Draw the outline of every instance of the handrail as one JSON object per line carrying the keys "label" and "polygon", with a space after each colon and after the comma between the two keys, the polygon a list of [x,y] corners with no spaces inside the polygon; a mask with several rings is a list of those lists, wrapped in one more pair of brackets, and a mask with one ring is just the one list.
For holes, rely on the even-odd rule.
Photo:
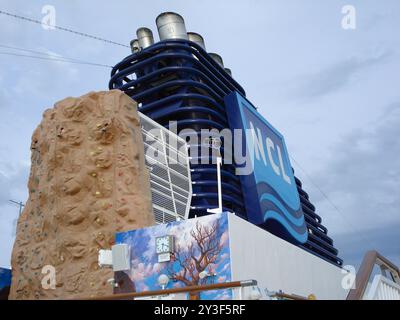
{"label": "handrail", "polygon": [[73,300],[119,300],[131,298],[153,296],[157,296],[170,294],[177,293],[190,293],[190,299],[194,300],[195,294],[201,291],[205,291],[219,289],[225,289],[239,287],[257,286],[257,280],[246,280],[244,281],[236,281],[204,285],[187,286],[185,287],[169,289],[137,292],[133,292],[116,294],[105,296],[85,298],[78,298]]}
{"label": "handrail", "polygon": [[376,275],[373,280],[368,292],[364,295],[364,299],[369,300],[400,300],[400,285],[387,278],[382,275]]}
{"label": "handrail", "polygon": [[270,296],[273,297],[274,297],[287,300],[312,300],[307,297],[299,296],[301,295],[292,294],[288,294],[281,292],[279,292],[272,295]]}
{"label": "handrail", "polygon": [[355,288],[350,290],[346,300],[362,300],[374,267],[376,265],[380,266],[383,270],[385,269],[390,271],[398,279],[400,279],[400,269],[393,263],[376,251],[372,250],[367,252],[364,257],[361,265],[357,273],[356,278]]}

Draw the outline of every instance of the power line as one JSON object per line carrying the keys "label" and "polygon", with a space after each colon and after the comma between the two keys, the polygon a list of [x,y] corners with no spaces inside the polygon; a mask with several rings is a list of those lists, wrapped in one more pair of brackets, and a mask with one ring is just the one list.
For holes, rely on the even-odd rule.
{"label": "power line", "polygon": [[112,68],[112,66],[101,64],[88,62],[69,60],[57,58],[54,58],[50,56],[48,57],[33,56],[31,55],[20,54],[8,52],[0,52],[0,54],[5,55],[21,57],[31,58],[43,60],[55,61],[67,63],[79,64],[96,66],[110,68]]}
{"label": "power line", "polygon": [[[353,231],[358,229],[342,212],[331,200],[326,194],[311,177],[303,167],[291,156],[290,157],[292,161],[300,168],[308,179],[313,185],[322,195],[330,204],[339,214],[342,218],[343,222],[347,222],[351,227]],[[361,231],[360,235],[366,242],[375,246],[376,246],[376,242],[367,237]]]}
{"label": "power line", "polygon": [[22,208],[25,207],[25,206],[22,201],[16,202],[18,201],[10,200],[8,201],[19,206],[19,216],[20,216],[22,212]]}
{"label": "power line", "polygon": [[[104,42],[110,44],[112,44],[128,48],[131,48],[127,45],[126,45],[113,41],[96,36],[92,35],[82,32],[63,27],[52,25],[55,29],[67,32],[84,37]],[[0,14],[26,21],[42,25],[44,24],[41,21],[27,17],[0,10]]]}
{"label": "power line", "polygon": [[320,187],[315,183],[311,177],[301,165],[291,156],[290,157],[297,166],[302,170],[309,180],[314,186],[331,205],[336,211],[342,215],[342,214],[338,207],[334,204]]}
{"label": "power line", "polygon": [[[63,59],[68,60],[81,62],[86,63],[93,63],[84,60],[73,58],[67,57],[60,55],[56,54],[52,54],[47,52],[40,51],[29,49],[13,46],[0,44],[0,47],[3,48],[11,49],[16,50],[33,53],[46,56],[49,57],[53,57],[57,59]],[[113,66],[104,65],[104,66],[111,67]]]}
{"label": "power line", "polygon": [[14,237],[16,236],[17,226],[18,220],[22,213],[23,209],[25,206],[22,201],[16,202],[18,201],[13,200],[9,200],[9,202],[10,202],[18,206],[19,206],[19,210],[18,217],[14,219],[13,226],[12,236]]}

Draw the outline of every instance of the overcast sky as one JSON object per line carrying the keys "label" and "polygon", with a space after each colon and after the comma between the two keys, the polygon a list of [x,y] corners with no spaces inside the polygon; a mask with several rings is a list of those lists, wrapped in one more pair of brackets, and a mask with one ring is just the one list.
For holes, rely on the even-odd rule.
{"label": "overcast sky", "polygon": [[[259,110],[285,137],[289,152],[297,163],[292,163],[329,231],[346,264],[359,264],[366,250],[376,249],[399,265],[400,261],[400,62],[400,4],[398,0],[322,1],[300,0],[218,1],[137,1],[133,0],[123,1],[42,1],[0,0],[0,10],[7,11],[41,20],[43,5],[53,5],[56,10],[56,24],[126,44],[133,38],[138,27],[145,26],[152,28],[156,36],[155,17],[163,11],[176,11],[185,18],[187,30],[201,33],[204,37],[208,51],[220,54],[238,82],[245,88],[248,97]],[[80,65],[3,55],[4,52],[27,53],[0,47],[0,233],[0,266],[9,266],[13,240],[13,222],[19,210],[7,200],[26,201],[30,159],[30,141],[33,130],[40,123],[43,111],[66,96],[78,96],[93,90],[107,90],[110,70],[102,67]],[[0,15],[0,45],[13,46],[76,58],[102,64],[113,65],[129,54],[129,49],[55,30],[45,30],[39,25]],[[343,5],[353,5],[356,10],[356,29],[346,30],[341,27]]]}

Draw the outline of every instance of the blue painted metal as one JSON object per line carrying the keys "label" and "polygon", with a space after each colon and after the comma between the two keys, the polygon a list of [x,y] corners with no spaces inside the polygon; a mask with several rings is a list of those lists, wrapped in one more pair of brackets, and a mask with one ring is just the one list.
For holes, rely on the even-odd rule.
{"label": "blue painted metal", "polygon": [[2,289],[7,286],[10,286],[11,284],[11,271],[10,269],[0,268],[0,289]]}
{"label": "blue painted metal", "polygon": [[10,269],[0,268],[0,300],[4,300],[8,298],[8,295],[11,284],[11,271]]}
{"label": "blue painted metal", "polygon": [[[238,91],[245,95],[244,89],[200,47],[194,43],[184,40],[169,40],[160,42],[138,53],[127,57],[113,68],[110,83],[110,89],[117,88],[124,91],[142,106],[138,109],[151,118],[168,128],[170,120],[176,120],[178,132],[182,129],[192,128],[200,138],[200,129],[216,129],[221,130],[228,127],[228,123],[224,103],[224,97],[232,91]],[[216,174],[216,164],[201,165],[200,145],[190,145],[192,151],[194,147],[199,149],[197,160],[200,165],[192,165],[193,194],[191,216],[201,216],[207,214],[207,208],[212,208],[218,205]],[[223,202],[224,208],[246,218],[239,179],[235,174],[235,167],[231,164],[223,164],[221,172],[224,191]]]}
{"label": "blue painted metal", "polygon": [[230,128],[242,130],[242,144],[247,158],[245,174],[240,175],[245,206],[249,221],[264,228],[289,241],[298,244],[303,244],[307,242],[308,234],[306,223],[288,154],[283,136],[268,122],[259,114],[251,103],[236,91],[226,96],[225,100]]}
{"label": "blue painted metal", "polygon": [[[177,130],[191,128],[199,138],[201,129],[221,129],[229,127],[224,98],[232,92],[237,92],[245,97],[245,91],[229,74],[208,55],[206,51],[195,43],[187,40],[174,39],[159,42],[139,52],[128,56],[113,67],[109,84],[109,88],[122,90],[139,103],[139,110],[165,127],[169,128],[169,121],[177,121]],[[332,239],[328,238],[326,228],[321,225],[321,217],[315,213],[315,208],[310,202],[307,194],[302,188],[301,182],[295,177],[296,186],[300,196],[300,202],[308,232],[308,238],[306,242],[298,245],[306,250],[315,254],[328,261],[338,265],[342,265],[342,260],[337,257],[337,251],[333,246]],[[218,206],[216,174],[216,164],[201,164],[200,149],[197,165],[191,164],[193,188],[192,208],[189,217],[207,215],[207,209]],[[247,212],[244,205],[242,186],[239,176],[235,175],[235,164],[223,163],[221,170],[222,181],[224,194],[223,199],[223,210],[232,212],[248,220]],[[190,144],[191,151],[199,146]],[[221,153],[225,152],[222,147]]]}

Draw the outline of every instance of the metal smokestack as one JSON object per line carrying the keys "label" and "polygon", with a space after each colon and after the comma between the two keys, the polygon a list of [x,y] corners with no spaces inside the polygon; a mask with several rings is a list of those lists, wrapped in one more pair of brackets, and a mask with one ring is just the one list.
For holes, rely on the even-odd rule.
{"label": "metal smokestack", "polygon": [[144,27],[137,29],[136,33],[137,35],[139,45],[141,49],[147,48],[148,47],[154,44],[154,39],[152,31],[148,28]]}
{"label": "metal smokestack", "polygon": [[137,39],[135,39],[131,41],[130,44],[131,49],[132,53],[136,53],[140,51],[140,48],[139,43]]}
{"label": "metal smokestack", "polygon": [[188,40],[189,40],[197,44],[205,50],[206,50],[205,45],[204,39],[200,34],[193,32],[187,32]]}
{"label": "metal smokestack", "polygon": [[223,60],[221,56],[215,53],[209,53],[209,54],[215,62],[217,62],[223,69],[224,67]]}
{"label": "metal smokestack", "polygon": [[225,72],[229,74],[231,76],[232,76],[232,72],[231,69],[227,68],[225,68]]}
{"label": "metal smokestack", "polygon": [[160,40],[175,39],[183,39],[188,40],[188,36],[186,30],[184,19],[179,14],[171,12],[163,12],[156,18],[156,22],[160,39]]}

